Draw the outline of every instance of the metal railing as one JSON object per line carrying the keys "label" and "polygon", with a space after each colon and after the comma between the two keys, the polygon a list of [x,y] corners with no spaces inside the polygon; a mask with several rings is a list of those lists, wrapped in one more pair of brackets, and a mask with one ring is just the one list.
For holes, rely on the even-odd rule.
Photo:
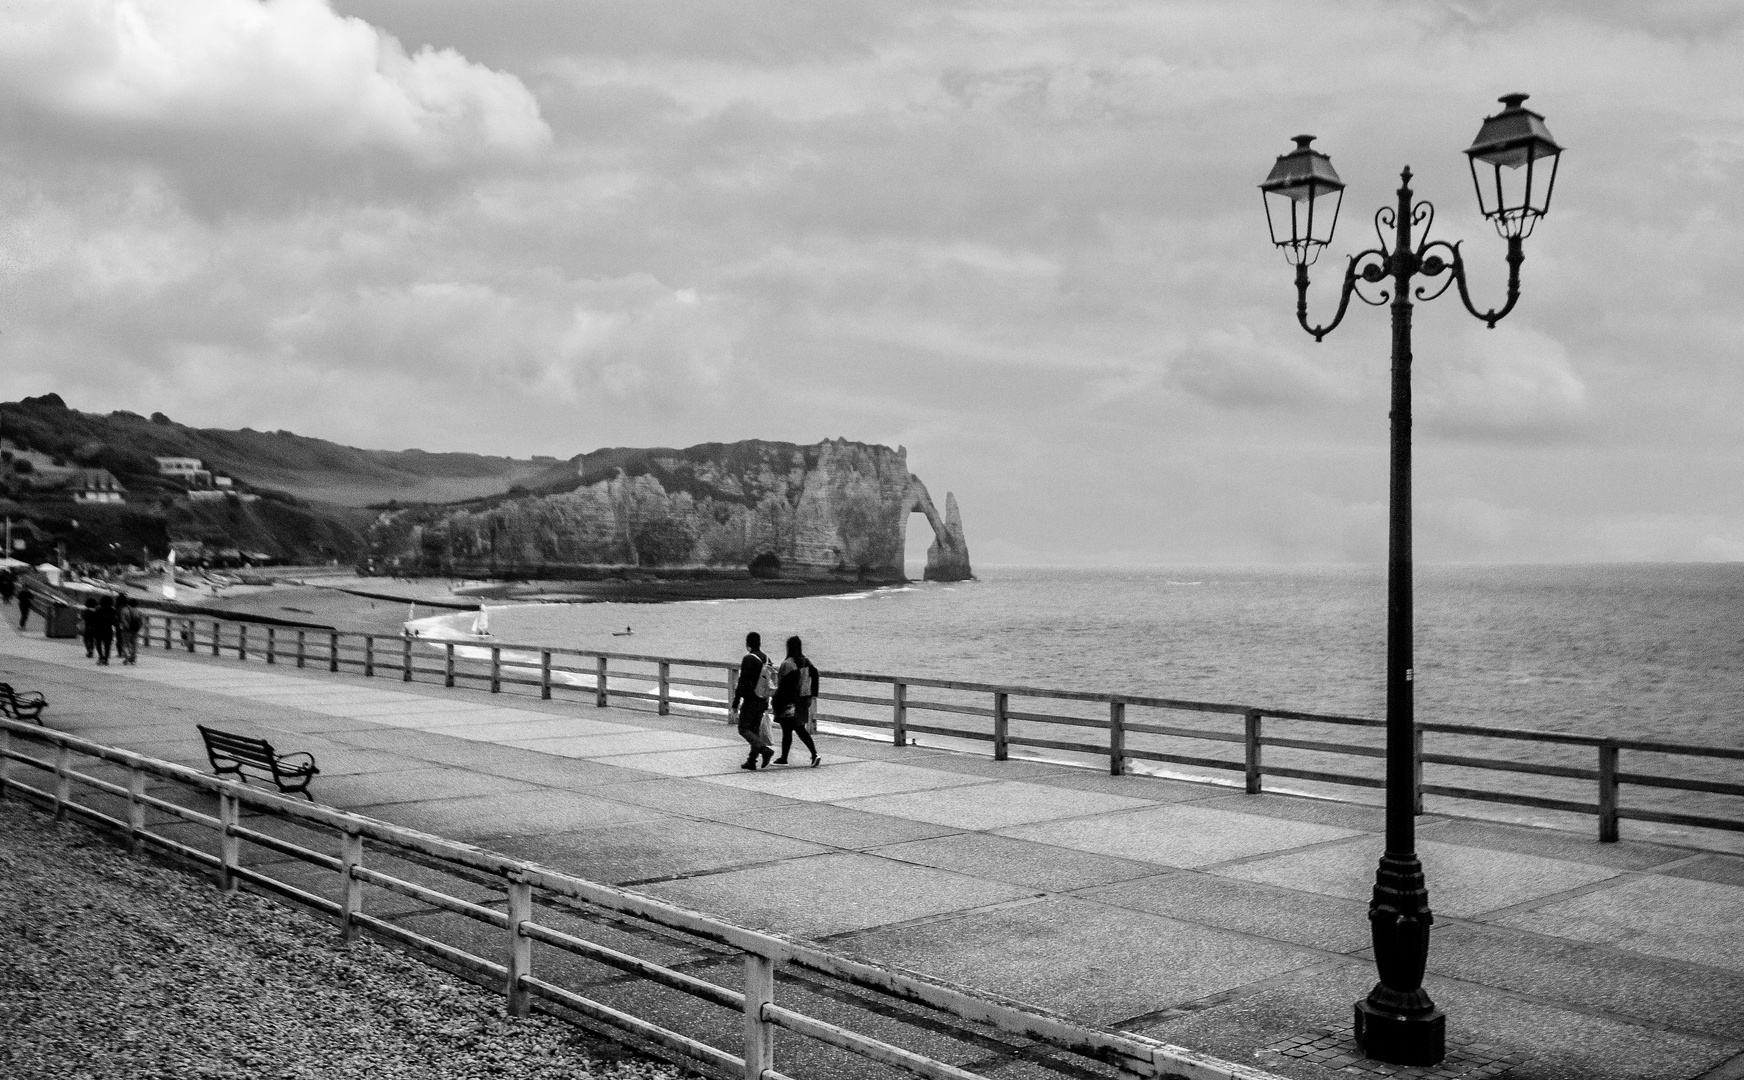
{"label": "metal railing", "polygon": [[[886,731],[898,747],[920,734],[991,748],[992,757],[1004,761],[1018,747],[1104,760],[1110,774],[1123,775],[1137,761],[1194,769],[1204,778],[1239,776],[1242,790],[1258,794],[1268,776],[1339,788],[1383,789],[1384,720],[1225,703],[823,670],[819,721],[849,729]],[[1744,760],[1744,749],[1511,728],[1420,721],[1417,725],[1417,800],[1420,813],[1424,795],[1593,816],[1600,841],[1617,841],[1623,819],[1744,832],[1735,799],[1744,795],[1735,763]],[[650,704],[663,716],[676,709],[724,715],[731,701],[738,666],[715,661],[506,643],[299,630],[204,618],[148,616],[145,643],[195,652],[383,677],[440,680],[446,687],[475,686],[496,693],[531,691],[548,700],[558,693],[588,697],[601,708],[616,701]],[[1624,786],[1703,800],[1698,804],[1625,805]],[[877,695],[833,689],[841,683],[887,688]],[[1659,758],[1660,771],[1624,767],[1623,752],[1651,766]],[[1495,780],[1532,776],[1538,792]],[[1510,757],[1487,750],[1498,742],[1510,747]],[[1527,746],[1543,752],[1542,761],[1524,758]],[[1424,736],[1442,737],[1427,749]]]}
{"label": "metal railing", "polygon": [[[124,838],[134,850],[151,847],[205,868],[228,890],[244,883],[276,893],[331,916],[347,940],[362,931],[428,955],[484,984],[502,987],[511,1015],[526,1015],[534,998],[730,1076],[783,1080],[774,1062],[774,1032],[780,1029],[911,1075],[942,1080],[972,1080],[983,1075],[776,1002],[777,973],[846,985],[886,1004],[877,1026],[888,1031],[889,1006],[921,1007],[970,1031],[985,1028],[1023,1042],[1010,1055],[1037,1066],[1035,1043],[1063,1056],[1067,1074],[1082,1073],[1087,1059],[1116,1067],[1122,1076],[1230,1080],[1276,1080],[1268,1074],[1129,1033],[1109,1031],[838,955],[772,934],[753,931],[656,900],[400,826],[278,795],[44,728],[0,718],[0,797],[21,796],[61,816],[78,818]],[[710,1043],[609,1003],[599,989],[582,990],[535,964],[535,943],[738,1014],[741,1040],[731,1048]],[[566,914],[578,913],[630,921],[740,956],[742,985],[731,987],[560,928]],[[369,912],[366,886],[493,928],[501,945],[495,959],[476,953],[473,934],[450,943]],[[337,875],[337,901],[244,864],[243,843]],[[463,880],[490,882],[503,899],[484,904],[380,869],[398,860],[449,871]],[[258,817],[244,822],[244,808],[338,844],[334,853],[267,831]],[[205,829],[217,840],[217,853],[165,834],[164,825]],[[148,790],[147,778],[169,784],[181,800]],[[93,767],[124,771],[121,783],[83,770]],[[204,796],[199,807],[185,805],[189,792]],[[15,764],[34,770],[29,781],[19,777]]]}

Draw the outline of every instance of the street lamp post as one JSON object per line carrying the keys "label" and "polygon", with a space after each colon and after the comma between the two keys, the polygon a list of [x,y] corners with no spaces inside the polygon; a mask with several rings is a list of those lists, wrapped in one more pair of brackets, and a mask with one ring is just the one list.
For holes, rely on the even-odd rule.
{"label": "street lamp post", "polygon": [[[1439,1063],[1445,1052],[1445,1016],[1423,987],[1432,917],[1422,865],[1415,851],[1414,816],[1416,812],[1412,578],[1411,327],[1413,300],[1432,301],[1454,284],[1467,311],[1492,328],[1517,304],[1523,241],[1548,208],[1562,148],[1552,140],[1541,115],[1523,107],[1524,93],[1502,96],[1503,111],[1486,118],[1473,145],[1466,151],[1481,210],[1507,242],[1508,295],[1502,308],[1481,312],[1471,302],[1459,243],[1428,239],[1435,212],[1429,201],[1413,201],[1410,168],[1403,169],[1395,206],[1382,206],[1374,216],[1379,245],[1349,258],[1337,310],[1330,324],[1315,327],[1308,318],[1309,269],[1333,236],[1344,186],[1326,155],[1312,148],[1313,136],[1296,136],[1296,150],[1280,156],[1261,188],[1273,241],[1295,268],[1298,323],[1319,342],[1343,320],[1352,295],[1372,306],[1391,306],[1392,336],[1386,727],[1386,835],[1369,911],[1379,981],[1368,996],[1354,1005],[1356,1039],[1370,1057],[1405,1066]],[[1388,280],[1373,300],[1360,287]]]}

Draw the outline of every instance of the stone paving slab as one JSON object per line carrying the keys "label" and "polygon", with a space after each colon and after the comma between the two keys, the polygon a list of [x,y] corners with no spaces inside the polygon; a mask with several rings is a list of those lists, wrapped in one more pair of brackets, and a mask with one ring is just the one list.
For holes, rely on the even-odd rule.
{"label": "stone paving slab", "polygon": [[[1707,1038],[1602,1016],[1543,1000],[1497,995],[1483,987],[1431,975],[1425,985],[1447,1015],[1449,1040],[1482,1038],[1489,1045],[1525,1054],[1525,1064],[1502,1076],[1515,1080],[1591,1080],[1608,1077],[1648,1080],[1686,1080],[1700,1075],[1729,1057],[1724,1045]],[[1367,965],[1336,963],[1304,968],[1255,985],[1249,991],[1132,1028],[1142,1034],[1248,1063],[1294,1080],[1346,1080],[1364,1074],[1298,1062],[1264,1051],[1296,1034],[1350,1026],[1352,1003],[1366,996],[1376,981],[1373,969]]]}
{"label": "stone paving slab", "polygon": [[528,713],[528,719],[473,724],[445,725],[438,730],[451,737],[489,742],[614,734],[620,734],[637,730],[629,725],[593,720],[566,718],[553,718],[541,713]]}
{"label": "stone paving slab", "polygon": [[396,803],[390,813],[378,813],[368,804],[353,808],[365,813],[438,835],[467,840],[573,831],[592,826],[658,819],[662,816],[655,812],[582,793],[541,788],[470,797]]}
{"label": "stone paving slab", "polygon": [[534,785],[456,768],[440,767],[345,775],[323,774],[320,778],[321,802],[341,808],[378,807],[391,803],[414,802],[493,794],[508,791],[536,790]]}
{"label": "stone paving slab", "polygon": [[859,797],[980,783],[976,777],[880,761],[856,761],[841,763],[828,762],[820,768],[780,768],[709,777],[707,782],[766,791],[791,799],[822,802],[838,802]]}
{"label": "stone paving slab", "polygon": [[1121,796],[1069,790],[1018,781],[992,781],[973,785],[890,794],[837,801],[840,806],[899,817],[906,817],[959,829],[986,830],[1039,821],[1099,814],[1149,805],[1146,801]]}
{"label": "stone paving slab", "polygon": [[855,935],[843,943],[854,952],[988,992],[997,993],[1113,1025],[1177,1004],[1325,960],[1324,953],[1071,897],[1056,897],[919,925]]}
{"label": "stone paving slab", "polygon": [[743,823],[766,832],[824,843],[845,849],[861,849],[956,833],[954,829],[908,819],[890,817],[828,804],[804,804],[796,806],[760,810]]}
{"label": "stone paving slab", "polygon": [[1358,835],[1350,830],[1316,824],[1250,816],[1228,811],[1211,810],[1188,804],[1171,804],[1095,817],[1034,824],[999,830],[1001,834],[1095,853],[1182,868],[1202,866],[1233,859],[1323,843]]}
{"label": "stone paving slab", "polygon": [[591,880],[617,884],[644,882],[825,854],[830,850],[822,846],[714,822],[684,820],[667,816],[658,820],[601,826],[578,833],[543,834],[499,840],[493,846],[505,853]]}
{"label": "stone paving slab", "polygon": [[1625,1017],[1632,1017],[1694,1033],[1737,1039],[1744,1030],[1744,975],[1719,967],[1695,968],[1667,960],[1501,927],[1468,922],[1435,927],[1428,969],[1437,974]]}
{"label": "stone paving slab", "polygon": [[1011,901],[1034,894],[1031,890],[939,870],[850,853],[834,853],[748,869],[654,884],[641,890],[684,906],[719,913],[738,924],[816,939],[846,932]]}
{"label": "stone paving slab", "polygon": [[730,823],[755,823],[764,811],[779,808],[809,805],[769,793],[710,784],[683,778],[665,778],[621,784],[609,794],[612,799],[699,818],[720,820]]}
{"label": "stone paving slab", "polygon": [[653,753],[670,750],[707,749],[716,750],[732,746],[727,740],[680,732],[632,730],[623,733],[536,739],[507,738],[501,744],[560,756],[596,759],[617,756]]}
{"label": "stone paving slab", "polygon": [[[1431,910],[1445,915],[1468,917],[1513,906],[1615,877],[1618,871],[1585,863],[1425,841],[1416,845],[1430,885]],[[1305,891],[1366,901],[1372,894],[1375,870],[1382,848],[1372,837],[1223,868],[1220,874]]]}
{"label": "stone paving slab", "polygon": [[1176,872],[1085,891],[1082,895],[1097,902],[1159,914],[1234,931],[1340,953],[1359,951],[1370,945],[1367,903],[1273,888],[1199,872]]}
{"label": "stone paving slab", "polygon": [[1734,921],[1736,912],[1744,909],[1744,886],[1656,876],[1642,876],[1619,881],[1609,887],[1496,918],[1497,924],[1576,940],[1609,944],[1628,951],[1700,964],[1719,965],[1744,974],[1744,928]]}
{"label": "stone paving slab", "polygon": [[980,832],[966,832],[874,848],[869,853],[883,857],[1020,885],[1045,892],[1064,892],[1158,874],[1159,868],[1152,864],[1111,858]]}

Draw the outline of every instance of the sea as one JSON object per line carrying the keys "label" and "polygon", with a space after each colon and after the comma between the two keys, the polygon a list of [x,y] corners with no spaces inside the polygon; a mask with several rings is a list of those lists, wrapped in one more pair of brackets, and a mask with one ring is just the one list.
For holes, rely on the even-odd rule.
{"label": "sea", "polygon": [[[1175,566],[1136,568],[991,567],[968,582],[907,584],[830,597],[639,604],[525,604],[490,608],[490,631],[501,641],[731,662],[741,654],[745,632],[756,629],[776,656],[787,636],[796,634],[819,669],[1142,695],[1370,717],[1384,714],[1385,568],[1365,566],[1286,567]],[[1418,567],[1415,579],[1415,683],[1418,719],[1744,747],[1744,564],[1633,564]],[[465,629],[473,616],[424,620],[433,627]]]}

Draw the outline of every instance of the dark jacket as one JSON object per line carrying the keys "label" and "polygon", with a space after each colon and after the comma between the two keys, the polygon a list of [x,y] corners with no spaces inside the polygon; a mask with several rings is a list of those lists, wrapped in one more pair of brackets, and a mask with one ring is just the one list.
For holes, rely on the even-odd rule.
{"label": "dark jacket", "polygon": [[[787,658],[783,662],[774,701],[775,713],[778,717],[790,717],[809,716],[818,694],[819,677],[817,670],[806,657]],[[811,686],[803,702],[804,712],[795,707],[801,704],[800,685],[802,671],[809,671]]]}
{"label": "dark jacket", "polygon": [[760,702],[764,700],[757,692],[757,686],[762,667],[768,658],[762,652],[752,653],[748,652],[741,661],[739,676],[735,689],[733,703],[735,707],[742,701],[754,700]]}

